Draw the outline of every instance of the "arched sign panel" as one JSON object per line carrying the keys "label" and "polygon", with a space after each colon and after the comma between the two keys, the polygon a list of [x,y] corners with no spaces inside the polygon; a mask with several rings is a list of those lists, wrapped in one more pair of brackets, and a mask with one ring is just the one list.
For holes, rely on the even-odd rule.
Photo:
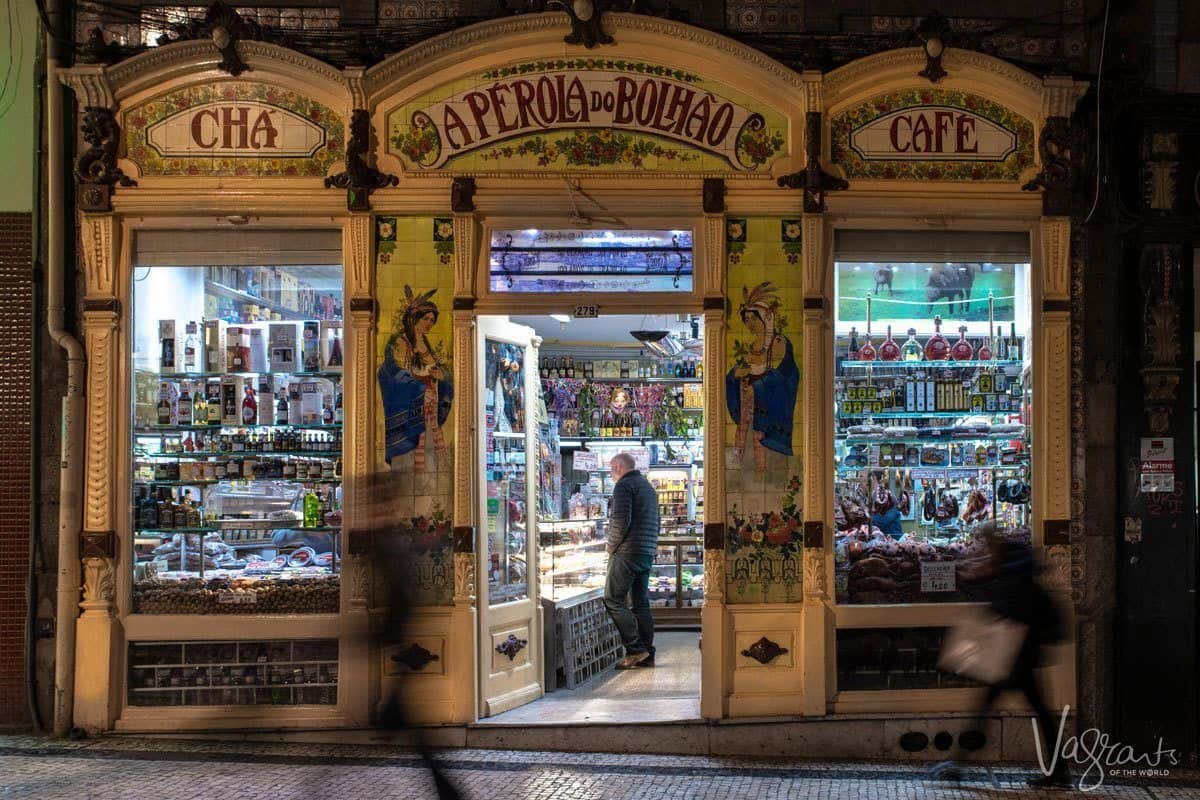
{"label": "arched sign panel", "polygon": [[876,96],[835,114],[831,118],[831,158],[852,178],[952,180],[1017,180],[1023,170],[1034,164],[1034,130],[1032,121],[984,97],[964,91],[936,89],[907,89]]}
{"label": "arched sign panel", "polygon": [[314,100],[281,87],[259,83],[230,81],[180,88],[138,104],[124,111],[122,126],[126,157],[136,165],[143,176],[189,175],[194,176],[325,177],[332,165],[345,157],[343,115]]}
{"label": "arched sign panel", "polygon": [[411,171],[605,171],[628,172],[765,172],[773,161],[787,152],[787,118],[730,88],[677,68],[629,60],[564,59],[519,63],[482,72],[472,80],[444,86],[392,110],[387,116],[387,149]]}

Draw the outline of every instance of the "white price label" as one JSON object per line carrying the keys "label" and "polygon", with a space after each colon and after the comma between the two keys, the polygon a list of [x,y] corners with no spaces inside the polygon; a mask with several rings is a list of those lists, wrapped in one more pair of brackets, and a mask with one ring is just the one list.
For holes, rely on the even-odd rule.
{"label": "white price label", "polygon": [[648,470],[649,464],[649,452],[648,448],[634,448],[624,451],[633,457],[635,464],[635,469],[642,471]]}
{"label": "white price label", "polygon": [[576,471],[586,471],[584,472],[596,471],[600,469],[599,455],[597,452],[580,450],[573,453],[573,469]]}
{"label": "white price label", "polygon": [[218,604],[257,604],[257,594],[256,590],[233,591],[229,590],[223,590],[218,592]]}
{"label": "white price label", "polygon": [[594,304],[590,304],[586,305],[576,305],[574,308],[574,312],[573,316],[576,318],[597,318],[599,314],[599,306]]}
{"label": "white price label", "polygon": [[939,562],[921,562],[921,592],[952,592],[956,590],[955,562],[951,561],[941,561]]}

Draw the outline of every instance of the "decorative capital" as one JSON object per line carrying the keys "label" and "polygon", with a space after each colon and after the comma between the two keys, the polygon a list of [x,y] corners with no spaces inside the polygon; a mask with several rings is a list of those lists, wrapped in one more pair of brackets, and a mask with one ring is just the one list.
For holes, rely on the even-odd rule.
{"label": "decorative capital", "polygon": [[705,178],[703,182],[702,206],[705,214],[723,214],[726,210],[725,197],[727,189],[724,179],[719,178]]}
{"label": "decorative capital", "polygon": [[825,209],[825,193],[829,191],[837,191],[849,189],[849,182],[825,171],[820,165],[822,114],[818,111],[807,111],[806,116],[805,141],[807,161],[803,170],[780,177],[777,182],[780,187],[794,189],[802,189],[804,193],[804,213],[822,213]]}
{"label": "decorative capital", "polygon": [[1070,118],[1074,112],[1077,104],[1090,85],[1086,82],[1079,82],[1068,76],[1062,75],[1050,75],[1043,79],[1043,116],[1047,118],[1054,117]]}
{"label": "decorative capital", "polygon": [[1072,130],[1069,119],[1062,116],[1052,116],[1045,120],[1039,136],[1038,145],[1041,168],[1037,175],[1021,187],[1023,191],[1036,191],[1043,188],[1043,216],[1068,216],[1071,210],[1071,198],[1075,172],[1072,154],[1078,152],[1077,137]]}
{"label": "decorative capital", "polygon": [[942,66],[941,62],[948,42],[952,35],[952,29],[947,19],[935,10],[920,21],[914,32],[923,44],[926,60],[925,67],[917,74],[933,83],[937,83],[948,74]]}
{"label": "decorative capital", "polygon": [[559,8],[567,13],[571,24],[571,32],[562,40],[567,44],[582,45],[587,49],[592,49],[601,44],[613,44],[614,38],[603,30],[603,16],[610,11],[612,3],[606,0],[549,0],[546,8]]}
{"label": "decorative capital", "polygon": [[59,71],[59,80],[74,92],[80,106],[86,108],[90,107],[111,108],[115,107],[116,103],[104,65],[94,64],[79,64],[68,69]]}
{"label": "decorative capital", "polygon": [[343,189],[347,191],[347,207],[350,212],[370,211],[370,194],[375,190],[398,185],[399,180],[397,176],[380,172],[369,165],[367,160],[371,151],[372,128],[369,111],[363,108],[354,108],[351,115],[350,134],[346,150],[345,171],[325,178],[325,187]]}
{"label": "decorative capital", "polygon": [[527,639],[520,639],[514,634],[510,634],[505,640],[495,647],[495,651],[507,657],[510,661],[514,660],[517,654],[528,645]]}
{"label": "decorative capital", "polygon": [[475,178],[467,176],[453,177],[451,188],[451,210],[455,213],[470,213],[475,211],[474,196],[477,190]]}
{"label": "decorative capital", "polygon": [[114,185],[118,184],[124,187],[136,186],[137,182],[125,175],[117,165],[117,156],[120,144],[120,128],[111,109],[104,106],[89,106],[85,109],[81,127],[81,136],[90,147],[79,156],[74,170],[78,184],[77,201],[81,211],[106,213],[112,211],[111,198]]}
{"label": "decorative capital", "polygon": [[403,665],[412,671],[421,671],[432,662],[440,660],[439,656],[426,649],[414,641],[406,648],[401,649],[391,655],[391,660]]}
{"label": "decorative capital", "polygon": [[787,648],[782,647],[775,642],[764,636],[748,648],[740,652],[742,656],[754,659],[761,664],[766,665],[779,656],[789,652]]}

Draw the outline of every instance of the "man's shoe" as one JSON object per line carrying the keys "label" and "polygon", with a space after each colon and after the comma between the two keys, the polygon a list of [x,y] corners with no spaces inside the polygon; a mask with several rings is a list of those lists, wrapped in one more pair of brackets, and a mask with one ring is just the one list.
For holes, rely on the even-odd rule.
{"label": "man's shoe", "polygon": [[619,670],[627,670],[635,668],[650,657],[649,652],[647,652],[629,654],[615,664],[615,668]]}
{"label": "man's shoe", "polygon": [[648,658],[647,658],[635,666],[640,667],[649,667],[651,668],[655,666],[655,658],[653,654],[649,654]]}
{"label": "man's shoe", "polygon": [[1037,778],[1028,780],[1027,785],[1033,788],[1058,788],[1069,789],[1075,787],[1070,775],[1066,773],[1056,773],[1049,775],[1044,775]]}

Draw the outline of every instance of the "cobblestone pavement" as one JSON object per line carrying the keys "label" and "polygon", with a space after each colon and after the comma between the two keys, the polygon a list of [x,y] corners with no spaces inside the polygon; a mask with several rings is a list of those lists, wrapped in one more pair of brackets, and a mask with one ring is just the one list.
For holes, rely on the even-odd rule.
{"label": "cobblestone pavement", "polygon": [[[468,800],[784,800],[788,798],[816,798],[820,800],[924,800],[1082,797],[1160,800],[1200,798],[1200,772],[1173,770],[1169,778],[1148,780],[1108,777],[1091,792],[1033,791],[1023,785],[1033,768],[1009,765],[970,768],[966,781],[955,785],[925,780],[926,765],[805,761],[760,760],[736,758],[563,753],[456,749],[443,752],[438,758]],[[309,800],[422,800],[435,797],[423,762],[409,750],[387,746],[112,737],[75,742],[0,735],[0,799],[55,800],[60,797],[75,800]]]}

